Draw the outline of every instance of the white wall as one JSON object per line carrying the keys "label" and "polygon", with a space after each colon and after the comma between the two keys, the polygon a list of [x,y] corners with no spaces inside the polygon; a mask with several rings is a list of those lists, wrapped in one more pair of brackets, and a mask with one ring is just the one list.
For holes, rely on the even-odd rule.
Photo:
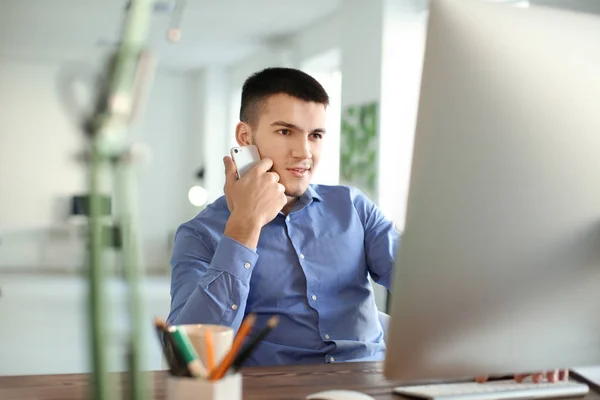
{"label": "white wall", "polygon": [[342,18],[339,12],[335,13],[317,21],[295,34],[275,40],[260,50],[228,68],[230,87],[232,91],[241,89],[244,80],[254,73],[268,67],[281,66],[300,68],[305,61],[328,52],[334,49],[339,49],[341,38],[341,26]]}
{"label": "white wall", "polygon": [[[74,157],[83,147],[83,137],[60,102],[57,90],[59,64],[2,59],[0,65],[0,168],[0,269],[24,268],[71,269],[82,263],[83,245],[65,219],[68,196],[86,192],[86,175],[84,167],[76,162]],[[165,268],[164,263],[168,261],[168,233],[181,221],[187,194],[182,178],[185,174],[179,156],[186,146],[184,140],[187,127],[184,107],[186,82],[183,76],[158,72],[143,117],[134,128],[132,136],[140,139],[152,149],[151,162],[139,167],[139,216],[144,258],[155,267]]]}
{"label": "white wall", "polygon": [[285,44],[294,54],[293,59],[300,63],[328,53],[332,50],[339,49],[342,41],[342,24],[343,20],[342,13],[339,11],[335,13],[317,21],[294,35],[288,37]]}
{"label": "white wall", "polygon": [[292,52],[285,45],[277,44],[276,45],[268,46],[245,58],[241,61],[233,65],[228,68],[228,79],[231,91],[241,89],[244,81],[252,74],[268,67],[281,66],[295,67],[295,58],[291,57]]}
{"label": "white wall", "polygon": [[0,120],[0,241],[0,266],[30,266],[39,264],[43,250],[42,243],[48,240],[49,233],[48,228],[60,220],[60,201],[68,195],[79,192],[85,184],[85,174],[74,160],[75,153],[81,149],[82,136],[77,133],[67,115],[58,102],[56,91],[58,65],[32,64],[19,62],[1,61],[0,66],[0,109],[2,113]]}
{"label": "white wall", "polygon": [[341,40],[340,45],[342,53],[342,110],[351,105],[357,105],[373,101],[379,101],[381,93],[382,34],[383,14],[383,0],[373,0],[366,2],[359,0],[347,0],[341,10],[342,22]]}
{"label": "white wall", "polygon": [[[140,167],[139,194],[139,225],[143,248],[143,255],[146,265],[151,268],[160,268],[169,270],[170,246],[170,235],[188,216],[189,202],[187,197],[189,177],[193,177],[196,171],[187,169],[183,155],[188,147],[189,134],[193,128],[188,119],[188,111],[185,106],[189,93],[189,77],[184,73],[165,73],[157,74],[143,117],[135,128],[142,142],[150,147],[152,154],[150,162]],[[197,158],[200,164],[204,154],[197,154]]]}
{"label": "white wall", "polygon": [[202,147],[202,155],[203,163],[206,169],[205,187],[208,191],[208,203],[223,195],[223,188],[225,181],[223,158],[229,151],[229,135],[233,132],[229,122],[229,78],[225,69],[218,67],[210,67],[195,73],[196,89],[198,97],[197,112],[202,113],[206,116],[195,128],[194,134],[199,133],[203,136]]}

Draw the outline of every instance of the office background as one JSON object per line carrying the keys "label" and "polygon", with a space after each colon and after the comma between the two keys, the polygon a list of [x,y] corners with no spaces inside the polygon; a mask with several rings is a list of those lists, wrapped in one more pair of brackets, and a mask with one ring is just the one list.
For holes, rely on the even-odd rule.
{"label": "office background", "polygon": [[[150,329],[151,316],[166,316],[169,308],[169,259],[174,229],[222,193],[224,179],[221,159],[233,144],[242,82],[248,75],[267,66],[289,66],[303,69],[320,80],[331,96],[326,149],[315,182],[328,184],[351,183],[366,191],[402,229],[407,191],[427,19],[427,0],[308,0],[301,2],[277,0],[189,0],[181,15],[182,39],[174,44],[165,39],[170,26],[178,20],[174,1],[156,1],[150,44],[160,62],[144,110],[131,135],[149,148],[150,156],[138,169],[139,197],[138,209],[144,266],[148,276],[144,281],[145,305],[148,319],[147,368],[161,368],[159,348]],[[85,169],[78,158],[86,141],[76,125],[77,111],[61,102],[60,77],[75,73],[89,81],[102,67],[103,57],[111,50],[120,30],[125,0],[56,1],[28,0],[0,2],[0,322],[0,375],[81,372],[88,371],[85,301],[86,286],[80,274],[85,258],[85,217],[71,213],[72,197],[86,193]],[[124,286],[116,272],[110,283],[112,334],[111,349],[113,369],[123,369],[123,350],[127,321]],[[493,0],[526,9],[529,5],[542,5],[600,14],[599,0]],[[83,105],[91,88],[83,83],[76,88]],[[377,305],[384,311],[387,293],[377,287]]]}

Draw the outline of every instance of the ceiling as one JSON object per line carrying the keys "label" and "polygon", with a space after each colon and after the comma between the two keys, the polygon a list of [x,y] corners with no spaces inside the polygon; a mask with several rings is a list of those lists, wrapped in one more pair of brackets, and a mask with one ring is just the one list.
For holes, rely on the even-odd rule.
{"label": "ceiling", "polygon": [[[156,0],[156,8],[161,10],[154,13],[149,38],[150,45],[158,54],[161,65],[177,69],[195,68],[211,64],[221,65],[236,62],[273,40],[294,33],[335,12],[343,0],[186,0],[181,22],[182,38],[178,43],[169,43],[165,37],[175,14],[171,12],[177,0]],[[118,39],[125,12],[126,0],[0,0],[0,57],[57,60],[68,58],[94,57],[110,50]]]}

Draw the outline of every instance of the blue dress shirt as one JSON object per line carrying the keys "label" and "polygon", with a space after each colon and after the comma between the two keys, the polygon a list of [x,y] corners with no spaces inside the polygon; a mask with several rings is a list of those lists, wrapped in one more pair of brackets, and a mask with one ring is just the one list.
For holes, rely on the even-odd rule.
{"label": "blue dress shirt", "polygon": [[310,185],[308,190],[296,202],[287,216],[282,213],[262,228],[257,250],[251,249],[222,234],[230,214],[224,196],[216,200],[190,221],[183,224],[177,229],[172,257],[171,306],[168,322],[172,324],[206,323],[231,326],[237,331],[244,317],[251,312],[257,315],[256,326],[261,328],[272,315],[279,315],[279,324],[244,365],[278,365],[343,361],[382,360],[385,352],[382,327],[379,321],[372,285],[367,276],[390,290],[393,262],[399,237],[391,220],[386,219],[378,207],[357,189],[345,186]]}

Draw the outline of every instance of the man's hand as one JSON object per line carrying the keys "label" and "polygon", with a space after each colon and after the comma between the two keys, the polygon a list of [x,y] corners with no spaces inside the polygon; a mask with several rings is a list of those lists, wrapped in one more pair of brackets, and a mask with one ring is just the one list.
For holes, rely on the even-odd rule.
{"label": "man's hand", "polygon": [[275,218],[286,204],[285,187],[279,183],[279,175],[274,172],[268,172],[274,163],[266,157],[259,162],[240,179],[236,180],[236,168],[232,159],[228,156],[224,158],[226,178],[224,189],[228,206],[231,212],[224,234],[254,250],[257,246],[261,228]]}
{"label": "man's hand", "polygon": [[[522,382],[526,378],[531,375],[534,383],[539,383],[546,375],[546,379],[550,382],[566,381],[569,377],[569,369],[563,370],[556,370],[548,372],[535,373],[531,374],[518,374],[514,376],[515,381]],[[487,376],[481,376],[476,378],[476,381],[480,383],[486,382],[490,378]]]}

